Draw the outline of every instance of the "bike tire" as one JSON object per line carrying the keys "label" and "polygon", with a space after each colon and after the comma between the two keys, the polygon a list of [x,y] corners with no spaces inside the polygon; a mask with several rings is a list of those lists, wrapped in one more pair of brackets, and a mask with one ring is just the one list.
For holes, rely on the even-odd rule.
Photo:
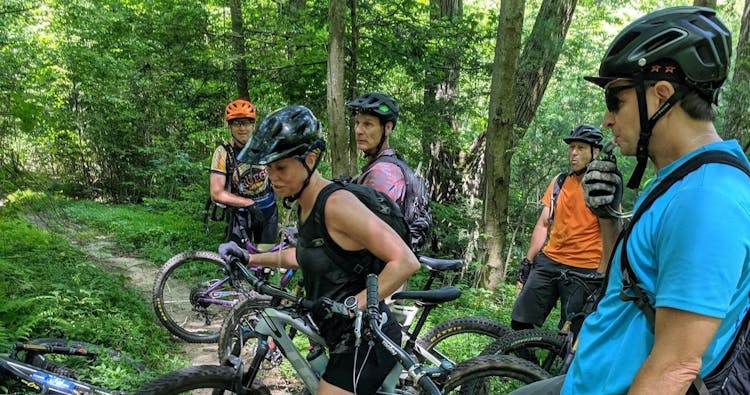
{"label": "bike tire", "polygon": [[567,341],[567,336],[554,332],[537,329],[526,329],[512,332],[504,336],[493,343],[487,346],[481,355],[495,355],[499,354],[514,355],[530,361],[543,369],[553,375],[559,374],[561,366],[568,348]]}
{"label": "bike tire", "polygon": [[244,347],[252,329],[257,321],[257,310],[271,306],[271,299],[254,298],[252,299],[247,299],[234,306],[231,311],[222,324],[218,341],[217,351],[220,364],[224,364],[229,355],[233,355],[239,357],[241,352],[244,354],[242,359],[247,363],[252,360],[253,355],[248,354],[254,350],[254,347]]}
{"label": "bike tire", "polygon": [[461,362],[450,372],[443,386],[443,394],[476,395],[485,395],[506,394],[525,385],[551,377],[549,373],[537,366],[527,361],[517,357],[508,355],[484,355]]}
{"label": "bike tire", "polygon": [[[159,321],[171,334],[185,341],[195,343],[213,343],[218,340],[221,324],[231,309],[231,305],[208,303],[197,300],[198,293],[210,285],[225,279],[225,263],[217,253],[206,251],[189,251],[175,255],[164,264],[156,275],[153,288],[153,306]],[[228,282],[215,292],[216,297],[233,305],[241,299],[244,291],[235,289]]]}
{"label": "bike tire", "polygon": [[[210,365],[198,365],[184,368],[164,375],[146,384],[137,391],[134,395],[167,395],[190,394],[210,394],[214,395],[229,394],[235,394],[234,390],[236,385],[237,371],[231,367]],[[256,383],[246,394],[251,395],[271,395],[270,390],[260,383]]]}
{"label": "bike tire", "polygon": [[[484,348],[507,333],[511,332],[510,328],[494,320],[485,317],[474,316],[455,318],[439,323],[417,339],[418,344],[431,354],[435,354],[447,359],[454,363],[479,355]],[[422,358],[418,355],[422,363]]]}

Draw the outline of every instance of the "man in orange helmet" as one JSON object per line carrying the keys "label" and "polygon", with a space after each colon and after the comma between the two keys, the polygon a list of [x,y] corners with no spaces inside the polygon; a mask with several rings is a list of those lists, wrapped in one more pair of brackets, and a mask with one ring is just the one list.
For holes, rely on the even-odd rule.
{"label": "man in orange helmet", "polygon": [[268,179],[267,172],[264,166],[251,165],[236,161],[236,156],[250,139],[254,131],[256,119],[256,109],[250,101],[238,98],[227,105],[225,111],[225,118],[231,131],[232,139],[221,144],[214,150],[210,170],[210,196],[214,202],[240,208],[236,211],[239,222],[230,214],[229,227],[227,231],[227,240],[233,240],[243,245],[239,225],[245,226],[249,238],[256,243],[273,243],[276,238],[278,223],[278,212],[274,194]]}

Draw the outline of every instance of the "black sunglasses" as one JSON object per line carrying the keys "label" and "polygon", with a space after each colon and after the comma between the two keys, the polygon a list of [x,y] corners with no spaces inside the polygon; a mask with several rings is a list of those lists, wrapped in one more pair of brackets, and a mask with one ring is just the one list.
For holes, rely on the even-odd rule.
{"label": "black sunglasses", "polygon": [[614,87],[606,88],[605,91],[605,99],[606,107],[609,112],[615,112],[619,110],[621,102],[619,98],[619,94],[624,91],[635,87],[635,85],[630,84],[628,85],[623,85]]}

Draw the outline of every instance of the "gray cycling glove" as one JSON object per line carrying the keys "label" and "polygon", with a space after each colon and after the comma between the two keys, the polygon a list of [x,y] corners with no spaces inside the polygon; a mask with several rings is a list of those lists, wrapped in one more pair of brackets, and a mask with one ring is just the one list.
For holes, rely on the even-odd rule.
{"label": "gray cycling glove", "polygon": [[616,161],[610,160],[593,160],[588,166],[582,181],[585,201],[587,205],[596,216],[602,218],[616,218],[619,211],[622,199],[623,189],[622,176],[617,166]]}

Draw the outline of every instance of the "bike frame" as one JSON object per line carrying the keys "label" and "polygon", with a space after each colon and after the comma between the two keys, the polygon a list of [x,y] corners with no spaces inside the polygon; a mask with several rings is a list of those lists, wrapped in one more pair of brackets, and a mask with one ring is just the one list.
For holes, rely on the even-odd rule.
{"label": "bike frame", "polygon": [[[19,361],[16,356],[17,351],[9,355],[0,355],[0,374],[8,377],[40,393],[48,394],[65,395],[97,394],[106,395],[113,395],[121,393],[95,386],[73,378],[64,376],[39,368],[27,363]],[[68,355],[82,355],[75,352],[67,352]]]}
{"label": "bike frame", "polygon": [[[231,307],[237,303],[238,299],[228,299],[226,298],[238,295],[242,292],[224,291],[216,291],[225,285],[227,281],[230,281],[230,277],[226,276],[195,295],[195,300],[199,305],[200,303],[221,305]],[[285,241],[274,245],[268,250],[262,251],[254,244],[251,241],[245,228],[240,221],[235,219],[240,228],[241,235],[247,251],[251,254],[255,254],[263,252],[278,252],[288,245]],[[295,273],[295,269],[288,269],[281,278],[279,284],[282,288],[286,287]],[[246,268],[257,274],[268,269],[261,266],[249,265]],[[233,218],[237,217],[235,209],[234,212]]]}

